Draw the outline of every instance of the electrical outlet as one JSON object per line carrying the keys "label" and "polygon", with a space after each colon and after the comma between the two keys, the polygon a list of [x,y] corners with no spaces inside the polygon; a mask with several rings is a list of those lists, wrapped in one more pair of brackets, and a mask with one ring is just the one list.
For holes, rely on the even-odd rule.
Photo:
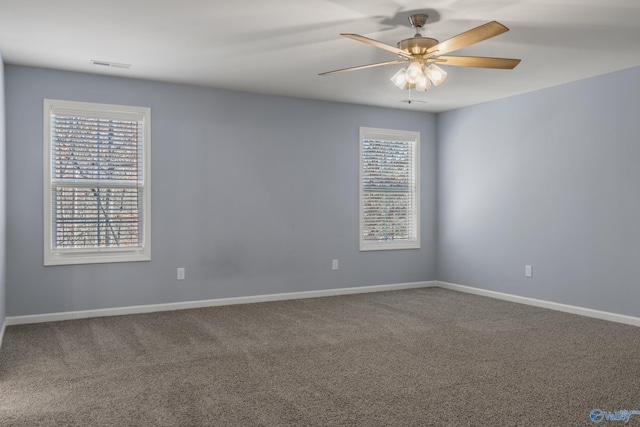
{"label": "electrical outlet", "polygon": [[338,270],[339,264],[339,263],[338,259],[334,259],[333,261],[332,259],[332,270]]}
{"label": "electrical outlet", "polygon": [[532,266],[530,265],[525,265],[525,277],[530,278],[532,278]]}
{"label": "electrical outlet", "polygon": [[185,268],[177,268],[177,280],[184,280],[185,278]]}

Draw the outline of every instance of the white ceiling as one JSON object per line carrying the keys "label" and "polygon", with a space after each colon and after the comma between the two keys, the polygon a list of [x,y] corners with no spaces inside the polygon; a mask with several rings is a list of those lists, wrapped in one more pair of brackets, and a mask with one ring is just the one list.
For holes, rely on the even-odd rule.
{"label": "white ceiling", "polygon": [[[0,0],[0,49],[6,63],[192,84],[260,93],[437,112],[478,103],[640,65],[640,0],[431,0],[427,2],[407,0],[93,0]],[[424,93],[411,92],[411,98],[427,102],[408,105],[399,101],[408,98],[410,92],[397,89],[389,79],[401,66],[395,65],[320,77],[319,72],[394,59],[394,54],[339,36],[343,32],[360,34],[392,45],[414,34],[407,21],[408,14],[426,11],[430,16],[423,34],[441,41],[495,19],[510,28],[509,32],[451,54],[519,58],[523,60],[515,70],[492,70],[446,66],[448,81]],[[91,59],[131,64],[131,69],[108,68],[90,64]]]}

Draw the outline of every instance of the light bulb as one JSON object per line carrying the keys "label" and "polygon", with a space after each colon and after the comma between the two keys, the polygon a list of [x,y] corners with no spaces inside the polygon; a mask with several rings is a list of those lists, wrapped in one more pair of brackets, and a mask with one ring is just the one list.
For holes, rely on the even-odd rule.
{"label": "light bulb", "polygon": [[422,75],[423,75],[422,66],[423,65],[418,62],[412,62],[407,69],[406,74],[406,80],[411,84],[415,84]]}
{"label": "light bulb", "polygon": [[435,64],[431,64],[426,70],[426,74],[436,87],[443,82],[447,78],[447,73],[442,69]]}
{"label": "light bulb", "polygon": [[407,69],[403,68],[400,70],[392,76],[390,80],[395,84],[398,88],[403,89],[405,88],[407,82],[406,73]]}
{"label": "light bulb", "polygon": [[422,75],[418,80],[416,83],[416,90],[421,91],[427,91],[431,86],[431,81],[424,75]]}

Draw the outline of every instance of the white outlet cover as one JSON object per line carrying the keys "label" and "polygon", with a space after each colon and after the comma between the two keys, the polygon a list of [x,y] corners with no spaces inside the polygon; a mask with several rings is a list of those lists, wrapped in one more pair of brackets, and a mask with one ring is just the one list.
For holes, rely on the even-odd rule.
{"label": "white outlet cover", "polygon": [[525,276],[531,278],[532,276],[532,266],[530,265],[525,265]]}

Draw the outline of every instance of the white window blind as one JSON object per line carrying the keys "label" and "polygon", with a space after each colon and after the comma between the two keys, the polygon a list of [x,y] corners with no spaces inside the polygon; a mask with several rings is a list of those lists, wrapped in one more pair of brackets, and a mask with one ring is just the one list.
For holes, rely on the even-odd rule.
{"label": "white window blind", "polygon": [[419,133],[415,132],[368,128],[360,128],[360,250],[402,249],[420,248],[419,234]]}
{"label": "white window blind", "polygon": [[45,100],[45,265],[79,263],[137,261],[150,259],[149,232],[149,184],[147,163],[149,147],[149,108]]}

